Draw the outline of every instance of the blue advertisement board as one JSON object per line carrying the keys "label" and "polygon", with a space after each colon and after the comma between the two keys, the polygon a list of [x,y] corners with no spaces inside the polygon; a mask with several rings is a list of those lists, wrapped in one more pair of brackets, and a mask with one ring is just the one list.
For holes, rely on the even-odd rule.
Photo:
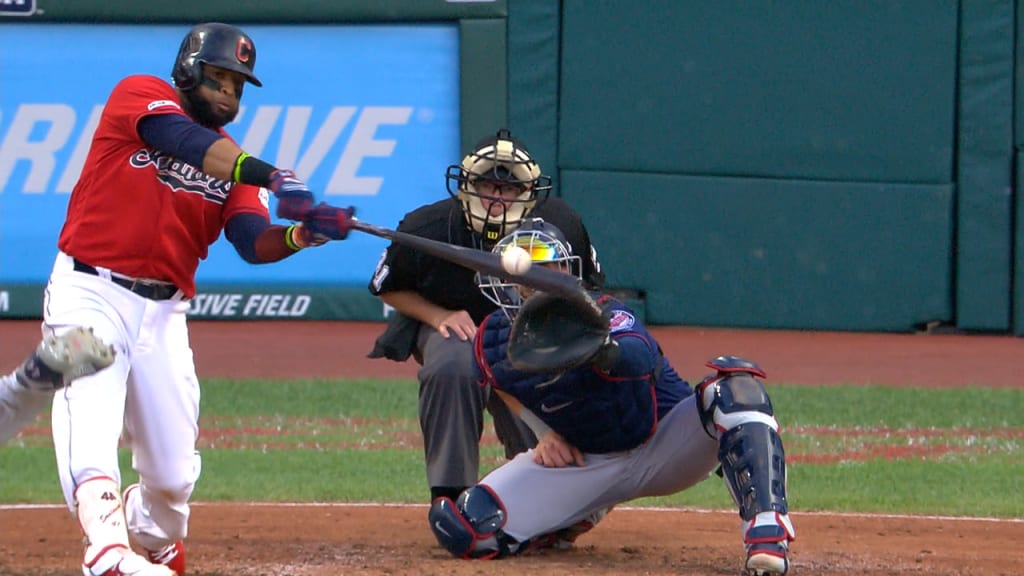
{"label": "blue advertisement board", "polygon": [[[246,86],[238,119],[225,128],[246,151],[277,166],[294,169],[310,186],[317,198],[335,205],[355,205],[360,219],[393,228],[411,208],[446,197],[444,176],[447,165],[460,161],[458,31],[456,24],[434,23],[419,25],[338,25],[244,26],[257,46],[256,72],[265,87]],[[0,284],[45,284],[51,268],[68,201],[87,152],[91,137],[110,89],[124,76],[142,73],[168,78],[187,25],[116,25],[0,23]],[[306,251],[280,263],[258,266],[245,263],[222,236],[196,275],[200,290],[204,284],[366,286],[386,241],[355,232],[345,241]]]}

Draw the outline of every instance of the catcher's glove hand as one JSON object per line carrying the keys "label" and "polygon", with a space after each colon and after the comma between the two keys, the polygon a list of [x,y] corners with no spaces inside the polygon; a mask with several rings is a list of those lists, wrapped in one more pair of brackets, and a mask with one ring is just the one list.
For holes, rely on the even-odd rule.
{"label": "catcher's glove hand", "polygon": [[579,298],[567,299],[544,292],[538,292],[528,298],[513,320],[508,345],[508,356],[512,367],[523,372],[542,373],[562,371],[582,365],[603,356],[603,351],[615,346],[609,338],[609,317],[588,294],[581,292]]}

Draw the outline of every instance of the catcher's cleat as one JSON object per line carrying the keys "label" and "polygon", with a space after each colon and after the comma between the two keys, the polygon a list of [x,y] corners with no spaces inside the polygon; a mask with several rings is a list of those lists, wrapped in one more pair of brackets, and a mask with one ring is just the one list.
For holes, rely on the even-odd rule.
{"label": "catcher's cleat", "polygon": [[63,375],[63,384],[67,384],[76,379],[90,375],[113,364],[115,354],[113,347],[102,342],[93,332],[91,328],[76,327],[60,335],[47,337],[40,343],[35,352],[35,357],[53,372]]}
{"label": "catcher's cleat", "polygon": [[174,576],[174,572],[166,566],[151,563],[141,556],[120,545],[117,545],[104,550],[95,558],[83,564],[83,576]]}
{"label": "catcher's cleat", "polygon": [[787,573],[789,565],[788,558],[788,543],[794,539],[794,533],[788,515],[770,511],[757,514],[749,523],[745,523],[744,542],[747,553],[745,568],[749,576],[783,576]]}
{"label": "catcher's cleat", "polygon": [[751,576],[783,576],[787,573],[789,564],[787,554],[787,548],[785,544],[777,543],[767,543],[765,544],[755,544],[748,547],[746,565],[747,573]]}

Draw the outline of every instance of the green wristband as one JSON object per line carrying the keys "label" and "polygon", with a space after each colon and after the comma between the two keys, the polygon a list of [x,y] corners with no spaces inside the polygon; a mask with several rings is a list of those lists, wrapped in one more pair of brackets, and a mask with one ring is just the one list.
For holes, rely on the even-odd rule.
{"label": "green wristband", "polygon": [[234,166],[233,175],[233,180],[236,182],[241,182],[241,166],[244,160],[250,157],[250,155],[243,151],[237,158]]}
{"label": "green wristband", "polygon": [[286,229],[285,234],[285,240],[286,244],[291,250],[296,251],[303,249],[303,247],[298,245],[294,242],[292,237],[293,231],[300,224],[293,224]]}

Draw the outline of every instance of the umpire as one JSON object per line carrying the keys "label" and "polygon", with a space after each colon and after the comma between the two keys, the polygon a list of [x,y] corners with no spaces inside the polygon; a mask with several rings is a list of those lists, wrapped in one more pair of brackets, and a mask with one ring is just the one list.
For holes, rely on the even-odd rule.
{"label": "umpire", "polygon": [[[535,445],[536,438],[489,389],[481,387],[474,376],[472,341],[482,320],[497,307],[478,290],[474,271],[392,242],[381,256],[368,290],[394,309],[385,331],[379,336],[369,357],[405,361],[412,355],[419,364],[419,412],[431,500],[446,496],[453,499],[479,479],[479,450],[485,407],[493,416],[495,431],[509,458]],[[583,279],[595,290],[605,281],[581,217],[564,201],[550,197],[551,183],[523,145],[506,129],[499,129],[495,135],[484,139],[460,163],[449,166],[446,175],[449,198],[415,209],[404,216],[397,230],[447,243],[489,251],[498,240],[515,230],[528,216],[542,218],[563,230],[575,253],[590,256],[583,258]]]}

